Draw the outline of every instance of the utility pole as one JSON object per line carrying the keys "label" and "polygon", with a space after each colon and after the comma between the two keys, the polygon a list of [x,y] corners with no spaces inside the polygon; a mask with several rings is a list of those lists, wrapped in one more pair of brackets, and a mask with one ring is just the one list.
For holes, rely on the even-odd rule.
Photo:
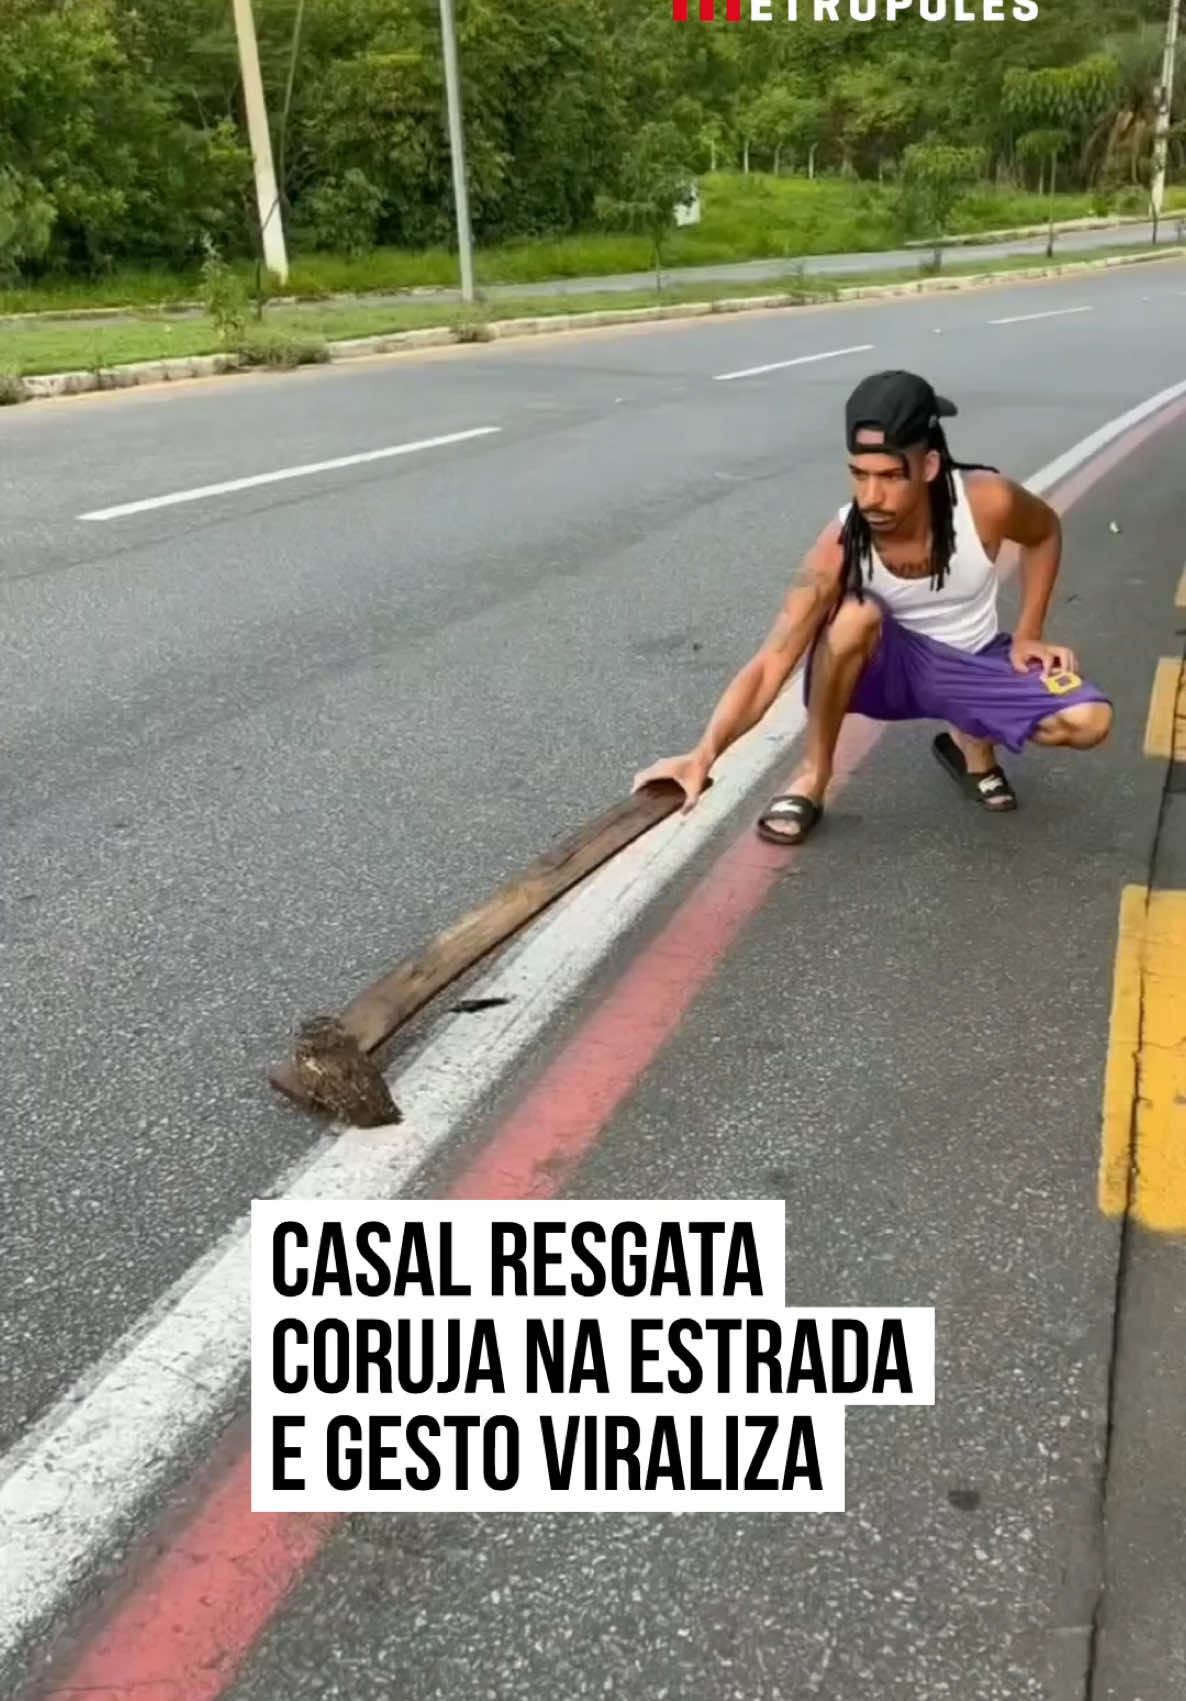
{"label": "utility pole", "polygon": [[1163,209],[1168,149],[1168,134],[1170,126],[1180,0],[1170,0],[1158,97],[1158,107],[1153,146],[1153,167],[1150,202],[1154,224],[1153,241],[1157,239],[1157,228]]}
{"label": "utility pole", "polygon": [[288,278],[288,263],[265,104],[251,0],[232,0],[236,29],[250,143],[252,154],[265,265],[284,283]]}
{"label": "utility pole", "polygon": [[452,0],[440,0],[441,27],[446,85],[452,168],[463,301],[470,303],[474,298],[473,265],[465,163],[460,83],[452,5]]}

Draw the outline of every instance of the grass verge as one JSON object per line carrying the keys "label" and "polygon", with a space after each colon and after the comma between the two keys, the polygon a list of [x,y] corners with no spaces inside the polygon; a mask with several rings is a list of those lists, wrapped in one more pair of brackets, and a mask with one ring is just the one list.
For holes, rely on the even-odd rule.
{"label": "grass verge", "polygon": [[[665,258],[669,266],[730,263],[752,259],[787,259],[841,252],[872,252],[897,245],[892,188],[835,178],[817,180],[756,174],[712,174],[701,180],[702,218],[700,225],[674,231]],[[649,270],[651,253],[645,240],[621,234],[593,232],[478,248],[475,264],[479,284],[529,284],[556,278],[611,275]],[[295,258],[284,295],[323,296],[455,286],[457,274],[456,256],[444,249],[417,251],[383,249],[358,257],[319,253]],[[166,306],[201,296],[197,268],[188,274],[120,271],[95,281],[60,279],[0,292],[0,314],[123,306]],[[1049,198],[996,190],[987,184],[965,199],[949,234],[964,235],[1044,222],[1052,211]],[[1089,195],[1055,195],[1053,208],[1056,220],[1090,217],[1098,210]],[[1167,211],[1186,208],[1186,188],[1176,187],[1167,193]],[[1114,212],[1142,212],[1138,200],[1118,198]],[[235,268],[247,286],[254,282],[252,267]]]}
{"label": "grass verge", "polygon": [[[244,365],[286,368],[328,360],[329,343],[427,328],[449,328],[461,343],[487,340],[489,320],[555,316],[779,295],[808,304],[838,299],[841,290],[918,282],[921,273],[872,271],[838,278],[812,278],[801,273],[754,283],[689,284],[663,290],[617,291],[575,296],[517,297],[469,310],[432,303],[374,306],[272,307],[262,323],[252,323],[234,348]],[[21,378],[62,371],[106,371],[121,364],[228,352],[214,325],[206,318],[170,323],[153,314],[109,325],[29,324],[0,329],[0,403],[6,385],[19,390]],[[942,277],[1020,276],[1043,269],[1048,263],[1043,255],[1008,257],[995,262],[953,261],[944,268]],[[1079,252],[1070,258],[1074,263],[1150,252],[1145,244],[1130,250],[1115,248]]]}

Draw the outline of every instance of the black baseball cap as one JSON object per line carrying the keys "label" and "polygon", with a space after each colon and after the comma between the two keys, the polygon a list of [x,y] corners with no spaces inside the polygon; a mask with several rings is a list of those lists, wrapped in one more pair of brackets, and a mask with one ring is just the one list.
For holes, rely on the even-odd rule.
{"label": "black baseball cap", "polygon": [[941,418],[955,416],[958,411],[954,404],[936,393],[930,383],[913,373],[895,370],[873,374],[862,381],[851,394],[846,405],[846,434],[849,453],[858,453],[860,448],[856,441],[857,432],[864,427],[882,430],[884,442],[876,447],[897,453],[922,443]]}

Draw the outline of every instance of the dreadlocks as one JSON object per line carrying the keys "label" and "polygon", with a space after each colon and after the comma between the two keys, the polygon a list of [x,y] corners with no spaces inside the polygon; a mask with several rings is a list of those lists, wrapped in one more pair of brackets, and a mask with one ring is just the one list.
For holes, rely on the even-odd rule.
{"label": "dreadlocks", "polygon": [[[942,426],[936,423],[930,427],[925,442],[925,450],[935,450],[940,456],[941,472],[928,486],[931,516],[931,584],[937,592],[945,582],[955,545],[954,522],[956,499],[954,476],[956,471],[997,470],[978,463],[956,462],[952,457]],[[845,521],[842,533],[844,572],[842,597],[851,594],[863,602],[865,567],[872,568],[872,537],[869,525],[854,500]],[[904,471],[906,467],[905,456],[899,456]]]}

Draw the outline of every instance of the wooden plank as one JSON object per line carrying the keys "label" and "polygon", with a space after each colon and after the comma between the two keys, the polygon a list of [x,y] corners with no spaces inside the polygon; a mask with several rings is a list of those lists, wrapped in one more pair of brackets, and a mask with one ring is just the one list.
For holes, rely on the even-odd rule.
{"label": "wooden plank", "polygon": [[342,1024],[363,1050],[370,1052],[440,992],[602,864],[679,807],[683,794],[678,786],[647,787],[585,825],[490,898],[433,939],[415,955],[353,1000],[342,1013]]}
{"label": "wooden plank", "polygon": [[[352,1067],[357,1081],[358,1063],[366,1060],[434,998],[599,867],[682,805],[684,793],[674,782],[653,783],[603,812],[535,861],[529,868],[354,998],[336,1019],[342,1033],[357,1049]],[[276,1090],[313,1110],[334,1113],[323,1080],[315,1098],[305,1089],[311,1048],[306,1040],[303,1067],[299,1058],[271,1069],[268,1079]],[[356,1117],[360,1102],[356,1091],[336,1109],[339,1115]],[[373,1086],[377,1092],[381,1078],[372,1064]]]}

